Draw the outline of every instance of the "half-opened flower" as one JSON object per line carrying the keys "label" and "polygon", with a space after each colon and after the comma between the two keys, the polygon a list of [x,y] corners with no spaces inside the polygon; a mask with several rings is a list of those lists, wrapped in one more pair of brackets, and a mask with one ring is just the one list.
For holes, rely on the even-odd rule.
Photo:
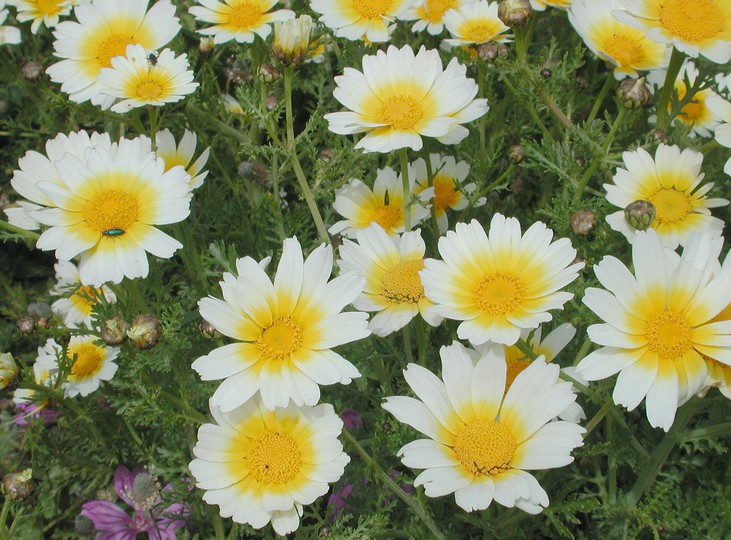
{"label": "half-opened flower", "polygon": [[19,369],[11,353],[0,353],[0,390],[6,388],[15,378],[19,374]]}
{"label": "half-opened flower", "polygon": [[200,6],[193,6],[189,8],[189,13],[195,16],[196,20],[214,25],[197,31],[201,34],[213,36],[214,43],[218,44],[234,40],[239,43],[252,43],[257,35],[264,39],[271,33],[273,23],[293,18],[295,15],[293,11],[285,9],[269,11],[277,4],[277,0],[199,0]]}
{"label": "half-opened flower", "polygon": [[446,144],[456,144],[468,136],[468,130],[462,124],[474,120],[487,113],[488,107],[486,99],[474,99],[479,89],[475,81],[466,77],[466,67],[453,58],[444,70],[438,51],[422,48],[415,54],[409,45],[399,49],[391,45],[387,51],[363,56],[363,72],[345,67],[344,74],[335,78],[337,86],[333,93],[334,97],[350,111],[325,114],[331,131],[341,134],[366,133],[355,146],[369,152],[387,152],[406,147],[418,150],[423,146],[422,136],[433,137]]}
{"label": "half-opened flower", "polygon": [[410,363],[404,373],[405,379],[418,399],[400,396],[388,397],[382,406],[403,423],[409,425],[428,437],[408,443],[399,452],[405,466],[424,470],[415,478],[414,486],[423,485],[427,496],[438,497],[454,493],[457,505],[466,511],[483,510],[494,501],[508,507],[516,507],[533,514],[541,512],[549,503],[548,496],[533,475],[526,471],[563,467],[572,462],[571,450],[581,445],[584,428],[572,422],[552,420],[576,399],[570,384],[559,380],[559,367],[538,359],[517,376],[509,390],[505,392],[506,366],[504,357],[491,351],[484,354],[475,361],[465,347],[456,342],[440,349],[442,364],[442,380],[425,368]]}
{"label": "half-opened flower", "polygon": [[536,222],[522,234],[518,220],[494,214],[488,234],[475,219],[470,224],[460,223],[439,240],[438,248],[443,261],[427,259],[421,274],[427,298],[434,302],[433,312],[446,318],[462,321],[457,331],[459,337],[477,345],[490,341],[506,345],[515,344],[524,329],[531,329],[552,319],[549,310],[559,309],[574,295],[560,290],[576,279],[583,263],[572,263],[577,255],[569,240],[562,238],[552,242],[553,232],[541,222]]}
{"label": "half-opened flower", "polygon": [[321,15],[319,21],[329,28],[335,31],[335,36],[353,40],[365,39],[372,43],[385,42],[390,39],[390,34],[396,26],[394,22],[396,18],[400,18],[412,6],[412,0],[311,0],[310,5],[311,9]]}
{"label": "half-opened flower", "polygon": [[450,45],[459,46],[492,42],[502,43],[511,41],[511,36],[504,33],[510,30],[498,17],[498,2],[489,2],[485,0],[476,0],[478,1],[463,4],[459,8],[448,11],[443,18],[444,25],[452,37],[444,41]]}
{"label": "half-opened flower", "polygon": [[652,426],[670,430],[677,408],[705,385],[708,371],[703,356],[731,366],[731,333],[727,322],[713,322],[715,317],[731,303],[731,264],[718,273],[718,257],[724,240],[706,234],[693,236],[680,257],[664,247],[657,233],[651,229],[636,234],[632,247],[633,274],[616,258],[607,255],[595,268],[596,276],[605,289],[587,288],[583,302],[606,322],[588,327],[589,338],[602,347],[584,358],[577,366],[579,373],[589,380],[605,379],[619,372],[613,395],[614,402],[632,411],[644,398],[649,422]]}
{"label": "half-opened flower", "polygon": [[287,406],[290,400],[299,406],[316,404],[320,398],[319,385],[347,384],[360,375],[355,366],[330,349],[368,336],[367,314],[359,312],[341,312],[345,306],[354,301],[361,293],[366,279],[355,273],[348,273],[329,281],[333,264],[332,247],[320,245],[305,260],[300,245],[295,237],[284,240],[283,252],[273,282],[264,271],[269,259],[258,263],[249,256],[237,260],[238,277],[225,272],[221,284],[224,300],[208,297],[199,301],[200,315],[223,334],[237,340],[197,359],[192,365],[204,381],[225,379],[212,396],[211,404],[225,412],[231,411],[259,392],[264,406],[270,409]]}
{"label": "half-opened flower", "polygon": [[312,504],[317,498],[327,493],[329,486],[340,478],[349,459],[338,439],[344,424],[329,404],[298,407],[293,405],[269,411],[258,397],[226,413],[211,405],[215,424],[203,424],[198,431],[198,440],[193,452],[196,457],[190,464],[190,469],[200,489],[206,490],[202,500],[220,506],[220,515],[259,529],[271,522],[276,533],[284,535],[298,528],[304,505]]}
{"label": "half-opened flower", "polygon": [[69,261],[58,261],[54,266],[57,282],[50,294],[56,296],[64,296],[51,304],[52,311],[60,316],[67,327],[75,327],[81,324],[91,329],[94,308],[100,298],[104,298],[107,303],[116,303],[116,295],[106,285],[99,288],[82,285],[78,269],[74,263]]}

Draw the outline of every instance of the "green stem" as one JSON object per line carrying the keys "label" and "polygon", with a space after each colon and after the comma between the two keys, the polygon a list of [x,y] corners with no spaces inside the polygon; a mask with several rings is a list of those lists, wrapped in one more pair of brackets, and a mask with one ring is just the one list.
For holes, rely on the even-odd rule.
{"label": "green stem", "polygon": [[[532,103],[528,101],[525,104],[525,109],[544,134],[549,140],[554,141],[555,139],[540,118]],[[505,85],[517,101],[519,98],[518,93],[515,87],[507,76],[503,76],[502,79]]]}
{"label": "green stem", "polygon": [[248,136],[240,132],[234,128],[212,116],[212,115],[193,105],[189,102],[185,109],[206,122],[210,126],[222,134],[226,136],[234,139],[241,143],[247,144],[251,141]]}
{"label": "green stem", "polygon": [[321,239],[324,243],[330,243],[330,238],[319,211],[298,158],[294,133],[292,102],[292,83],[293,71],[291,67],[286,67],[284,71],[285,118],[286,122],[287,147],[294,172]]}
{"label": "green stem", "polygon": [[712,426],[704,427],[688,431],[679,439],[684,442],[697,439],[713,437],[731,432],[731,422],[723,422]]}
{"label": "green stem", "polygon": [[40,236],[40,234],[12,225],[5,221],[0,220],[0,229],[3,229],[9,232],[23,236],[31,240],[37,241]]}
{"label": "green stem", "polygon": [[587,118],[585,124],[588,126],[594,121],[609,90],[612,86],[613,81],[615,80],[612,74],[607,74],[606,80],[599,93],[595,101],[590,113]]}
{"label": "green stem", "polygon": [[437,526],[421,505],[411,496],[403,491],[399,485],[395,483],[385,471],[379,466],[362,446],[358,442],[348,430],[344,428],[342,432],[343,439],[354,448],[368,468],[372,468],[380,480],[399,498],[403,501],[420,520],[424,523],[431,533],[433,537],[439,540],[447,540],[446,536]]}
{"label": "green stem", "polygon": [[515,39],[515,47],[516,53],[519,63],[524,64],[526,63],[527,55],[527,51],[526,36],[523,27],[513,27],[513,32]]}
{"label": "green stem", "polygon": [[700,398],[694,397],[684,406],[679,409],[671,427],[649,457],[649,462],[646,466],[642,468],[642,472],[626,496],[627,507],[635,507],[647,489],[652,485],[662,466],[675,446],[676,443],[682,440],[682,433],[688,423],[700,404]]}
{"label": "green stem", "polygon": [[669,106],[676,80],[685,59],[685,54],[681,52],[676,48],[673,48],[664,83],[660,95],[657,107],[657,127],[663,131],[667,131],[670,119],[670,113]]}
{"label": "green stem", "polygon": [[584,436],[585,437],[592,431],[607,414],[613,405],[613,401],[611,397],[609,397],[602,406],[597,412],[591,419],[590,421],[585,424],[586,432]]}
{"label": "green stem", "polygon": [[157,128],[158,112],[158,108],[154,106],[148,106],[149,119],[150,129],[149,134],[151,141],[153,151],[157,150],[156,149],[156,138]]}
{"label": "green stem", "polygon": [[417,315],[415,323],[416,323],[416,336],[418,356],[417,361],[419,365],[426,367],[426,356],[427,340],[425,322],[420,315]]}
{"label": "green stem", "polygon": [[[432,167],[431,158],[427,143],[425,142],[423,149],[423,158],[425,161],[427,176],[427,185],[429,189],[434,186],[434,172]],[[430,212],[430,218],[434,240],[435,253],[438,253],[438,241],[440,234],[438,220],[435,205],[431,203]]]}
{"label": "green stem", "polygon": [[409,173],[407,149],[406,146],[399,151],[402,179],[403,198],[404,220],[404,231],[407,232],[411,230],[411,191],[409,179]]}
{"label": "green stem", "polygon": [[5,497],[4,500],[2,509],[0,512],[0,540],[5,540],[8,538],[6,526],[6,522],[7,518],[10,508],[11,502],[9,497]]}
{"label": "green stem", "polygon": [[515,163],[510,163],[509,167],[495,180],[489,184],[486,188],[482,189],[477,197],[485,195],[494,189],[500,186],[512,172],[515,167]]}
{"label": "green stem", "polygon": [[134,280],[132,279],[128,279],[123,282],[123,288],[125,292],[125,300],[128,306],[134,303],[135,307],[141,313],[150,313],[150,310],[145,299],[140,292]]}
{"label": "green stem", "polygon": [[214,528],[215,540],[225,540],[225,533],[224,529],[223,522],[220,515],[216,511],[213,507],[209,507],[211,508],[213,526]]}
{"label": "green stem", "polygon": [[406,356],[407,364],[414,362],[412,349],[412,345],[410,333],[410,328],[407,324],[402,330],[403,339],[404,345],[404,351]]}
{"label": "green stem", "polygon": [[520,338],[515,345],[524,355],[534,361],[538,356],[531,347],[524,339]]}

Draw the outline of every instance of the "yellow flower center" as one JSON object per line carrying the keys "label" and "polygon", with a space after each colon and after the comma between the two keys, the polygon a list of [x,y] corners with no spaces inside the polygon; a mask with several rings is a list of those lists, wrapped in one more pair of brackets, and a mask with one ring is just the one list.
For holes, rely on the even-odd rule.
{"label": "yellow flower center", "polygon": [[477,306],[481,309],[493,315],[503,315],[512,311],[520,305],[524,298],[525,294],[525,286],[516,276],[508,274],[500,274],[499,273],[487,277],[479,284],[475,291],[475,298]]}
{"label": "yellow flower center", "polygon": [[101,67],[111,67],[111,58],[119,56],[125,56],[127,45],[134,43],[131,36],[116,34],[112,34],[103,40],[99,45],[97,52],[97,59]]}
{"label": "yellow flower center", "polygon": [[659,20],[662,27],[670,33],[673,37],[677,37],[687,42],[699,43],[719,36],[725,30],[725,19],[724,14],[718,6],[720,2],[715,0],[663,0],[659,5],[660,16]]}
{"label": "yellow flower center", "polygon": [[374,222],[381,226],[384,230],[388,232],[392,230],[396,224],[400,222],[402,215],[402,208],[396,208],[390,205],[386,205],[377,209],[373,214],[370,222]]}
{"label": "yellow flower center", "polygon": [[392,303],[398,304],[405,303],[418,303],[424,295],[424,289],[420,277],[418,273],[424,266],[423,260],[419,259],[408,260],[403,261],[391,267],[385,274],[381,283],[381,294]]}
{"label": "yellow flower center", "polygon": [[527,357],[515,346],[505,346],[506,360],[507,367],[506,378],[505,392],[507,392],[517,376],[531,364],[531,359]]}
{"label": "yellow flower center", "polygon": [[475,476],[494,476],[509,469],[517,446],[515,439],[509,428],[497,421],[480,419],[472,422],[464,427],[456,437],[453,448],[457,458],[464,467]]}
{"label": "yellow flower center", "polygon": [[302,341],[302,330],[301,326],[289,317],[276,318],[267,329],[263,331],[261,337],[255,342],[264,358],[271,360],[285,360],[293,352],[300,348]]}
{"label": "yellow flower center", "polygon": [[67,351],[67,357],[71,359],[75,358],[74,362],[72,366],[69,378],[75,380],[82,380],[97,373],[101,369],[105,355],[102,348],[91,343],[81,343],[81,344],[70,346]]}
{"label": "yellow flower center", "polygon": [[[709,90],[702,90],[695,93],[689,103],[685,104],[678,115],[678,119],[688,124],[693,124],[704,119],[709,113],[705,101],[709,94]],[[685,97],[687,90],[685,83],[680,80],[676,85],[676,90],[678,94],[678,99],[681,100]],[[667,109],[672,110],[671,104]]]}
{"label": "yellow flower center", "polygon": [[472,21],[467,21],[463,24],[458,33],[461,38],[467,41],[475,43],[482,43],[488,41],[501,31],[503,25],[498,22],[487,20],[474,20]]}
{"label": "yellow flower center", "polygon": [[649,349],[656,354],[661,361],[669,361],[679,358],[685,353],[692,348],[691,328],[683,314],[667,311],[654,314],[646,324],[645,331]]}
{"label": "yellow flower center", "polygon": [[422,9],[423,17],[431,22],[436,23],[441,21],[446,11],[457,7],[457,0],[426,0],[424,7]]}
{"label": "yellow flower center", "polygon": [[423,118],[423,112],[420,105],[410,96],[399,95],[399,96],[389,98],[382,107],[376,118],[377,122],[391,127],[397,130],[410,130]]}
{"label": "yellow flower center", "polygon": [[661,188],[653,195],[648,200],[656,207],[656,221],[660,224],[674,224],[682,221],[693,211],[689,197],[686,193],[672,189]]}
{"label": "yellow flower center", "polygon": [[144,100],[155,99],[159,97],[163,94],[163,89],[161,85],[157,82],[148,80],[138,85],[136,89],[136,96],[139,98]]}
{"label": "yellow flower center", "polygon": [[244,1],[236,4],[231,10],[228,16],[228,24],[233,27],[241,29],[248,29],[259,25],[262,18],[262,10],[259,2],[254,2]]}
{"label": "yellow flower center", "polygon": [[639,38],[632,38],[629,33],[623,34],[624,33],[611,32],[604,41],[601,47],[605,53],[613,59],[620,67],[631,66],[635,66],[643,62],[646,56],[645,50],[641,45]]}
{"label": "yellow flower center", "polygon": [[95,304],[95,300],[97,293],[98,289],[94,288],[95,287],[80,285],[75,291],[72,296],[73,301],[77,304],[81,304],[83,306],[87,308],[91,308]]}
{"label": "yellow flower center", "polygon": [[437,214],[441,214],[448,208],[458,202],[459,198],[459,191],[455,188],[455,184],[453,179],[449,177],[439,175],[434,178],[433,183],[435,193],[433,202],[434,208]]}
{"label": "yellow flower center", "polygon": [[137,221],[139,209],[137,198],[126,192],[119,190],[105,190],[89,201],[83,213],[84,219],[89,227],[100,232],[116,229],[126,231]]}
{"label": "yellow flower center", "polygon": [[370,19],[378,19],[387,14],[391,9],[393,4],[393,0],[352,0],[352,6],[356,12],[360,14],[363,18]]}
{"label": "yellow flower center", "polygon": [[264,484],[273,485],[283,484],[298,476],[302,463],[300,450],[296,441],[292,436],[274,431],[268,431],[252,442],[247,458],[249,468],[256,481]]}
{"label": "yellow flower center", "polygon": [[44,15],[53,15],[61,11],[61,5],[64,0],[36,0],[36,5],[37,11]]}

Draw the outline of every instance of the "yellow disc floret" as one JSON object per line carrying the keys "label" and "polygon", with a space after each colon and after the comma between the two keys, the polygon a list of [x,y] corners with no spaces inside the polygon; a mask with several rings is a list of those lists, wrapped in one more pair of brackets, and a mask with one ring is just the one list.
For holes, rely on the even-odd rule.
{"label": "yellow disc floret", "polygon": [[75,359],[70,372],[69,379],[76,381],[82,380],[94,375],[101,369],[105,355],[104,350],[100,347],[88,342],[70,346],[66,352],[69,359]]}
{"label": "yellow disc floret", "polygon": [[693,210],[689,196],[684,192],[673,189],[669,189],[661,188],[653,195],[647,199],[656,207],[656,219],[659,224],[672,224],[682,222]]}
{"label": "yellow disc floret", "polygon": [[493,476],[510,469],[517,445],[514,437],[508,426],[494,420],[478,419],[466,425],[455,438],[453,449],[457,458],[466,470],[476,476]]}
{"label": "yellow disc floret", "polygon": [[421,107],[413,97],[400,95],[388,99],[383,105],[377,116],[377,122],[389,126],[397,130],[410,130],[423,118],[423,112]]}
{"label": "yellow disc floret", "polygon": [[716,38],[725,30],[725,19],[724,14],[718,5],[722,2],[715,0],[695,0],[691,2],[687,0],[664,0],[659,3],[660,23],[672,36],[677,37],[687,42],[699,43]]}
{"label": "yellow disc floret", "polygon": [[418,273],[424,266],[423,260],[419,259],[403,261],[391,267],[384,276],[381,283],[381,293],[389,302],[397,304],[406,303],[418,303],[424,295],[424,289],[420,277]]}
{"label": "yellow disc floret", "polygon": [[83,212],[84,221],[93,229],[100,232],[117,229],[125,232],[137,221],[139,212],[139,205],[136,197],[122,190],[110,189],[101,192],[92,198]]}
{"label": "yellow disc floret", "polygon": [[393,0],[352,0],[352,8],[364,18],[369,19],[378,19],[388,14],[393,4]]}
{"label": "yellow disc floret", "polygon": [[262,15],[263,15],[261,6],[259,2],[251,2],[245,1],[236,3],[232,8],[228,16],[228,24],[233,27],[239,29],[249,29],[257,26],[261,23]]}
{"label": "yellow disc floret", "polygon": [[299,474],[302,463],[301,454],[297,441],[290,434],[283,434],[276,431],[267,431],[251,443],[247,457],[248,466],[256,481],[268,485],[275,485],[284,484],[295,478]]}
{"label": "yellow disc floret", "polygon": [[501,315],[509,313],[518,307],[523,300],[525,295],[525,287],[521,280],[512,274],[505,274],[497,273],[483,279],[475,290],[475,301],[477,306],[481,309],[493,315]]}
{"label": "yellow disc floret", "polygon": [[269,359],[285,360],[293,352],[300,348],[302,344],[302,327],[290,317],[276,318],[269,327],[262,332],[261,337],[255,342],[264,358]]}
{"label": "yellow disc floret", "polygon": [[692,330],[685,317],[681,314],[665,310],[650,317],[646,324],[645,331],[649,349],[656,354],[661,361],[671,361],[679,358],[693,347],[692,336]]}

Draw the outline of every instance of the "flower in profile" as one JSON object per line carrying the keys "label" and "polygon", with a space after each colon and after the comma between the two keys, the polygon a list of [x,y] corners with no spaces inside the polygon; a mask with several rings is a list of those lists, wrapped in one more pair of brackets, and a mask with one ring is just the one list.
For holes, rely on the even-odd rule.
{"label": "flower in profile", "polygon": [[[37,221],[51,227],[42,233],[36,246],[44,250],[55,250],[59,260],[68,260],[80,254],[79,272],[82,284],[100,287],[106,281],[118,283],[124,278],[146,277],[149,271],[146,251],[163,258],[169,258],[182,244],[153,226],[178,222],[186,218],[189,213],[190,195],[189,176],[181,166],[165,172],[163,160],[144,150],[142,141],[122,139],[110,149],[98,145],[85,151],[83,160],[71,152],[54,162],[53,167],[61,184],[51,181],[40,181],[36,186],[56,207],[33,211],[33,216]],[[34,163],[28,167],[28,172],[42,178],[45,172]]]}
{"label": "flower in profile", "polygon": [[193,82],[194,76],[192,71],[188,70],[189,66],[186,53],[176,57],[174,52],[166,48],[159,53],[149,52],[139,44],[129,44],[126,50],[126,56],[118,56],[111,59],[111,67],[102,67],[97,79],[103,86],[102,93],[120,100],[111,107],[112,112],[123,113],[147,105],[159,106],[180,101],[193,92],[200,83]]}
{"label": "flower in profile", "polygon": [[223,97],[223,104],[225,111],[233,115],[244,115],[245,111],[239,102],[232,96],[226,93]]}
{"label": "flower in profile", "polygon": [[62,369],[69,371],[62,385],[65,397],[86,396],[95,391],[99,388],[101,381],[108,381],[112,379],[118,367],[115,361],[121,349],[97,343],[99,338],[89,335],[85,336],[73,335],[70,340],[65,352],[61,346],[52,339],[48,340],[42,349],[39,349],[39,354],[36,364],[40,367],[52,373],[57,373]]}
{"label": "flower in profile", "polygon": [[[705,175],[700,172],[703,159],[702,153],[689,149],[681,151],[678,147],[661,144],[656,151],[654,159],[648,152],[640,148],[633,152],[623,152],[623,159],[626,169],[618,169],[613,178],[615,184],[604,184],[608,202],[623,209],[637,200],[649,201],[655,208],[655,218],[652,224],[664,246],[674,250],[679,245],[685,246],[693,233],[704,231],[716,236],[721,235],[724,225],[723,221],[710,215],[710,208],[725,206],[730,202],[724,199],[705,197],[714,184],[710,183],[699,186]],[[637,232],[626,222],[624,209],[606,217],[611,228],[623,234],[630,242],[634,242]]]}
{"label": "flower in profile", "polygon": [[73,6],[77,2],[74,0],[8,0],[6,3],[14,6],[17,10],[16,19],[21,22],[33,21],[31,25],[31,33],[36,34],[42,25],[51,28],[58,24],[60,17],[69,15]]}
{"label": "flower in profile", "polygon": [[466,77],[466,67],[453,58],[444,70],[438,51],[422,48],[416,53],[407,45],[399,49],[391,45],[386,52],[382,51],[363,57],[363,72],[346,67],[343,75],[335,78],[337,86],[332,95],[350,111],[325,114],[330,130],[339,134],[367,133],[355,146],[369,152],[386,152],[405,147],[420,150],[423,144],[422,136],[435,137],[444,144],[457,144],[468,135],[468,130],[462,124],[477,119],[488,111],[487,100],[475,98],[479,89],[475,81]]}
{"label": "flower in profile", "polygon": [[416,21],[412,27],[412,32],[419,32],[426,29],[429,34],[433,35],[437,35],[441,34],[444,28],[444,15],[451,9],[458,9],[468,0],[417,0],[401,18],[407,21],[415,20]]}
{"label": "flower in profile", "polygon": [[0,390],[5,388],[15,379],[19,372],[19,369],[11,353],[0,353]]}
{"label": "flower in profile", "polygon": [[0,45],[11,44],[16,44],[21,42],[21,33],[19,29],[13,26],[4,25],[8,15],[8,11],[5,7],[5,0],[0,0]]}
{"label": "flower in profile", "polygon": [[319,21],[334,31],[335,36],[345,38],[353,41],[363,39],[373,43],[385,42],[389,40],[391,33],[395,27],[394,20],[403,16],[412,4],[414,0],[390,0],[385,2],[381,0],[310,0],[310,8],[317,13],[321,14]]}
{"label": "flower in profile", "polygon": [[155,154],[164,161],[166,172],[177,166],[182,166],[190,176],[190,189],[194,190],[201,186],[209,173],[203,170],[210,154],[210,146],[202,151],[197,159],[193,161],[197,144],[197,134],[186,129],[178,144],[168,128],[156,133],[156,145]]}
{"label": "flower in profile", "polygon": [[530,0],[530,3],[533,10],[540,11],[544,11],[548,7],[553,7],[565,9],[568,8],[572,5],[572,0]]}
{"label": "flower in profile", "polygon": [[116,295],[106,286],[98,288],[82,285],[78,269],[75,264],[69,261],[58,261],[54,266],[57,282],[50,294],[57,296],[63,296],[51,305],[51,309],[63,319],[64,324],[68,327],[74,327],[82,325],[88,328],[92,328],[92,316],[94,312],[94,308],[100,298],[104,298],[107,303],[116,303]]}
{"label": "flower in profile", "polygon": [[649,424],[669,431],[678,407],[704,387],[708,371],[703,356],[727,364],[731,363],[731,349],[727,324],[711,321],[731,303],[731,264],[718,273],[718,258],[724,238],[713,238],[708,234],[695,235],[680,257],[665,248],[657,232],[651,229],[636,234],[632,247],[633,274],[616,258],[607,255],[595,268],[596,277],[605,289],[587,288],[583,302],[605,322],[588,327],[589,339],[602,347],[584,358],[577,366],[578,372],[588,380],[600,380],[619,373],[613,395],[614,402],[632,411],[644,398]]}
{"label": "flower in profile", "polygon": [[[723,122],[715,128],[715,139],[718,144],[727,148],[731,148],[731,103],[723,99],[709,98],[707,105]],[[731,158],[729,158],[724,167],[725,174],[731,175]],[[731,84],[731,76],[728,76],[729,84]]]}
{"label": "flower in profile", "polygon": [[238,341],[214,350],[194,361],[192,366],[204,380],[225,379],[212,396],[211,404],[225,412],[231,411],[259,392],[264,406],[270,409],[287,406],[290,400],[299,406],[316,404],[320,398],[319,385],[347,384],[360,375],[355,366],[330,349],[368,336],[367,314],[358,312],[341,312],[345,306],[353,302],[362,291],[365,279],[354,273],[344,274],[329,281],[333,263],[332,247],[323,245],[317,247],[305,260],[299,243],[295,237],[284,240],[283,251],[273,283],[264,270],[270,259],[258,263],[249,256],[237,260],[238,277],[225,272],[221,284],[224,300],[208,297],[199,301],[200,315],[223,334]]}
{"label": "flower in profile", "polygon": [[731,2],[716,0],[619,0],[625,10],[614,11],[619,20],[643,30],[651,40],[661,43],[671,44],[678,50],[694,58],[702,55],[714,62],[721,64],[728,62],[731,57]]}
{"label": "flower in profile", "polygon": [[[373,223],[380,225],[388,234],[392,235],[404,232],[404,198],[402,177],[389,167],[377,170],[376,177],[372,191],[364,183],[357,179],[350,179],[348,183],[336,190],[335,195],[334,210],[346,219],[336,222],[329,230],[330,234],[342,234],[349,238],[355,238],[357,230],[367,228]],[[412,225],[418,224],[430,214],[427,210],[415,201],[411,206],[411,213]],[[409,174],[410,187],[413,193],[415,179],[413,174]],[[412,192],[407,195],[411,198]]]}
{"label": "flower in profile", "polygon": [[463,4],[457,9],[453,9],[444,14],[443,21],[452,38],[443,40],[451,46],[460,46],[490,42],[503,43],[511,41],[511,36],[504,33],[510,30],[498,17],[498,2],[488,2],[488,0],[476,0],[478,1]]}
{"label": "flower in profile", "polygon": [[192,452],[196,457],[189,466],[199,488],[206,491],[202,499],[208,503],[220,505],[220,515],[239,523],[247,523],[258,530],[271,522],[276,533],[284,535],[298,528],[304,505],[312,504],[317,498],[327,493],[329,486],[340,478],[349,459],[338,438],[344,424],[329,404],[299,407],[291,406],[270,410],[257,398],[226,413],[212,404],[211,411],[216,424],[203,424],[198,431],[198,441]]}
{"label": "flower in profile", "polygon": [[[425,160],[421,158],[417,159],[412,165],[415,182],[414,193],[425,203],[429,203],[435,212],[440,233],[445,233],[448,227],[447,209],[458,211],[467,207],[469,203],[467,196],[476,190],[476,183],[463,184],[470,171],[469,165],[464,161],[457,162],[453,157],[432,153],[430,157],[430,165],[433,177],[431,188],[428,182],[428,171]],[[481,198],[475,205],[479,206],[485,203],[485,199]]]}
{"label": "flower in profile", "polygon": [[383,405],[397,420],[414,428],[428,437],[409,443],[399,450],[403,464],[411,468],[426,469],[415,478],[414,486],[424,485],[426,496],[437,497],[455,493],[456,504],[467,512],[486,509],[494,501],[508,507],[516,507],[533,514],[541,512],[549,503],[548,496],[533,475],[526,471],[562,467],[574,461],[569,452],[582,445],[583,428],[572,421],[551,421],[576,399],[570,384],[559,380],[559,367],[538,359],[517,376],[509,390],[505,392],[506,366],[504,357],[493,350],[485,353],[476,360],[460,343],[440,348],[443,381],[427,369],[411,363],[404,372],[404,377],[418,399],[401,396],[389,397]]}
{"label": "flower in profile", "polygon": [[[95,538],[122,540],[134,540],[138,534],[146,533],[150,539],[165,540],[175,540],[176,530],[185,527],[189,509],[182,503],[174,503],[163,508],[160,487],[155,478],[145,471],[138,469],[131,471],[123,466],[118,466],[114,476],[114,489],[121,500],[132,508],[132,516],[123,508],[111,501],[105,500],[94,500],[83,504],[81,515],[91,520],[97,532],[101,533]],[[169,483],[162,491],[170,488]]]}
{"label": "flower in profile", "polygon": [[605,0],[601,2],[590,0],[574,0],[568,13],[570,22],[581,37],[588,48],[599,57],[613,65],[615,78],[619,80],[626,77],[639,77],[638,71],[658,70],[666,67],[669,61],[670,47],[648,39],[644,32],[620,21],[613,15],[613,11],[621,8],[620,0]]}
{"label": "flower in profile", "polygon": [[293,11],[285,9],[269,11],[277,4],[277,0],[199,0],[200,6],[191,6],[188,11],[199,21],[213,24],[213,26],[197,30],[200,34],[213,36],[214,43],[219,44],[234,40],[239,43],[252,43],[257,35],[264,39],[270,34],[272,29],[271,24],[294,18],[295,15]]}
{"label": "flower in profile", "polygon": [[356,230],[357,243],[346,240],[340,248],[341,259],[337,263],[343,272],[355,271],[366,277],[366,283],[362,293],[354,302],[354,307],[360,310],[377,313],[368,324],[375,335],[386,336],[404,327],[419,314],[432,326],[437,326],[443,319],[429,312],[429,308],[433,305],[426,297],[419,273],[424,266],[425,245],[418,230],[403,233],[400,237],[393,238],[381,227],[375,223],[365,229]]}
{"label": "flower in profile", "polygon": [[312,28],[312,18],[308,15],[302,15],[294,19],[290,19],[286,21],[275,23],[274,28],[274,38],[272,46],[272,51],[275,57],[284,65],[298,65],[302,63],[307,59],[310,46],[310,35]]}
{"label": "flower in profile", "polygon": [[156,50],[164,46],[178,33],[180,25],[175,13],[175,6],[168,0],[160,0],[147,10],[148,0],[126,0],[122,2],[111,2],[107,0],[94,0],[74,7],[74,14],[79,22],[63,21],[54,30],[54,54],[62,60],[46,69],[52,81],[62,84],[61,90],[68,93],[70,100],[79,103],[88,101],[107,110],[114,101],[114,97],[103,93],[103,86],[98,78],[102,68],[111,67],[111,58],[125,55],[129,44],[138,44],[147,50]]}
{"label": "flower in profile", "polygon": [[[28,419],[42,418],[44,425],[53,421],[60,414],[47,408],[50,402],[48,398],[39,397],[35,394],[39,393],[35,389],[19,388],[14,391],[13,400],[19,412],[12,420],[18,425],[24,426],[28,424]],[[51,369],[37,360],[33,365],[33,380],[36,385],[52,387],[55,384],[57,376],[57,370]],[[47,354],[48,341],[44,346],[38,348],[38,358]]]}
{"label": "flower in profile", "polygon": [[443,261],[427,259],[421,275],[427,297],[435,304],[431,311],[446,318],[462,321],[457,330],[459,338],[468,340],[475,346],[489,341],[506,345],[515,345],[524,329],[531,329],[552,319],[549,310],[561,308],[574,295],[560,290],[576,279],[583,263],[572,264],[577,255],[568,239],[562,238],[552,242],[553,232],[541,222],[536,222],[521,235],[520,224],[517,219],[494,214],[487,234],[480,223],[474,220],[469,224],[458,223],[454,229],[439,239],[438,248]]}
{"label": "flower in profile", "polygon": [[[708,374],[705,386],[710,387],[718,387],[720,392],[726,397],[731,399],[731,363],[725,363],[714,359],[704,354],[701,354],[708,370]],[[731,323],[731,302],[724,309],[709,321],[709,324],[720,322]],[[731,257],[727,256],[725,262],[724,266],[731,267]]]}

